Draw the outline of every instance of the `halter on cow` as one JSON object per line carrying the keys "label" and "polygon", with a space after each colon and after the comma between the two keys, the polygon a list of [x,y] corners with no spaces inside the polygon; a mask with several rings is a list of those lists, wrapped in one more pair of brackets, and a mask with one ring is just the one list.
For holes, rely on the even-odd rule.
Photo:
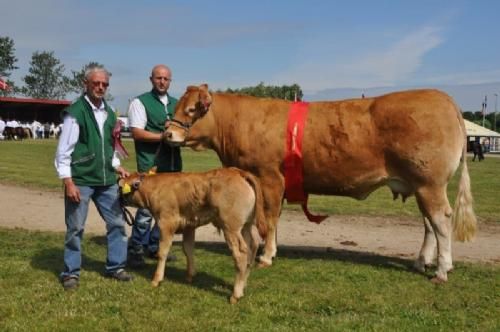
{"label": "halter on cow", "polygon": [[[347,196],[363,200],[373,191],[384,185],[389,186],[396,198],[399,194],[404,198],[414,195],[424,219],[425,231],[424,241],[414,267],[423,272],[432,262],[437,248],[438,266],[434,283],[447,281],[447,272],[452,269],[451,245],[453,228],[456,238],[463,241],[471,239],[475,233],[476,219],[473,211],[469,176],[465,157],[463,164],[454,212],[450,206],[446,192],[448,183],[459,166],[462,155],[465,156],[466,140],[465,126],[459,109],[449,96],[437,90],[413,90],[384,95],[379,97],[326,102],[310,102],[303,140],[303,187],[307,194]],[[262,265],[271,265],[276,252],[276,230],[284,195],[283,163],[285,154],[285,130],[291,102],[280,100],[210,92],[205,84],[198,86],[190,86],[179,101],[174,115],[175,123],[166,130],[164,138],[170,145],[183,145],[199,150],[208,148],[215,150],[224,166],[234,166],[251,172],[260,179],[265,201],[265,211],[269,226],[263,254],[260,259]]]}

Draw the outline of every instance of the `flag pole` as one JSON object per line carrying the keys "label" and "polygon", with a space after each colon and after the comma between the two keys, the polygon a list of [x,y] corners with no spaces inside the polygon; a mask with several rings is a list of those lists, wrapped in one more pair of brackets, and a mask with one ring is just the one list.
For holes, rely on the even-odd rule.
{"label": "flag pole", "polygon": [[487,105],[487,95],[485,95],[485,97],[484,101],[482,105],[482,112],[483,118],[482,125],[484,128],[485,124],[485,116]]}

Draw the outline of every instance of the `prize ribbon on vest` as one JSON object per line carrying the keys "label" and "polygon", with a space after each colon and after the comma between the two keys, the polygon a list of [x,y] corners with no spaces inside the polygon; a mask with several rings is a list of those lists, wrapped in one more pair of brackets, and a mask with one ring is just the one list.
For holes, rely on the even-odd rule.
{"label": "prize ribbon on vest", "polygon": [[114,128],[112,133],[113,141],[113,147],[114,149],[117,153],[119,158],[122,159],[127,158],[129,155],[126,150],[121,141],[121,134],[122,122],[119,120],[117,120]]}

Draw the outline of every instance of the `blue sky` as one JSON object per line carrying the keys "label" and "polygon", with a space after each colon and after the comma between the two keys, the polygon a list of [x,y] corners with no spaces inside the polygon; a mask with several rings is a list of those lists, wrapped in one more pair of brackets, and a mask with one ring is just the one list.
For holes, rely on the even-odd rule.
{"label": "blue sky", "polygon": [[14,38],[19,68],[12,77],[19,85],[27,72],[32,53],[36,51],[54,51],[68,71],[77,70],[90,61],[102,62],[113,73],[110,92],[116,99],[112,102],[122,113],[126,110],[129,99],[150,88],[149,77],[152,66],[163,62],[174,70],[170,93],[179,97],[188,85],[207,82],[212,89],[235,88],[263,83],[276,85],[299,83],[308,99],[332,89],[346,88],[367,89],[375,87],[389,87],[395,89],[416,86],[464,85],[500,82],[500,0],[456,0],[430,1],[382,0],[318,1],[314,0],[262,1],[142,1],[0,0],[0,35]]}

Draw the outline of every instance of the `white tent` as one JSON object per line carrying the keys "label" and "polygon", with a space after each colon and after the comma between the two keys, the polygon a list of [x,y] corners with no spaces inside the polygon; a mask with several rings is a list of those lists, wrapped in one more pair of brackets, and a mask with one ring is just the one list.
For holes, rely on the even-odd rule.
{"label": "white tent", "polygon": [[482,143],[484,147],[487,152],[493,152],[500,153],[500,133],[491,130],[474,123],[464,119],[466,128],[467,135],[469,139],[469,142],[472,142],[479,138],[481,145]]}

